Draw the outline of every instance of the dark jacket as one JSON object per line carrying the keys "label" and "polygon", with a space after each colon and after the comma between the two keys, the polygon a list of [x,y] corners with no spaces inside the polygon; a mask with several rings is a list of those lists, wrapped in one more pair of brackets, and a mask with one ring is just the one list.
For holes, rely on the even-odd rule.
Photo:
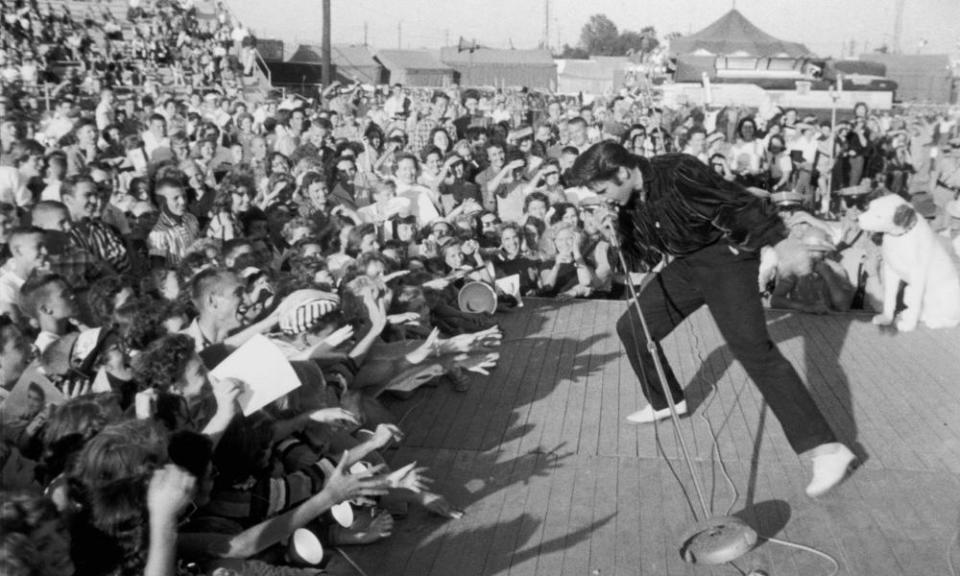
{"label": "dark jacket", "polygon": [[740,251],[757,252],[763,246],[777,243],[787,236],[787,229],[771,201],[753,195],[737,183],[726,181],[692,155],[673,153],[648,159],[640,158],[640,170],[643,176],[645,199],[636,193],[620,213],[619,226],[627,253],[635,259],[654,266],[663,254],[678,257],[685,256],[723,240]]}

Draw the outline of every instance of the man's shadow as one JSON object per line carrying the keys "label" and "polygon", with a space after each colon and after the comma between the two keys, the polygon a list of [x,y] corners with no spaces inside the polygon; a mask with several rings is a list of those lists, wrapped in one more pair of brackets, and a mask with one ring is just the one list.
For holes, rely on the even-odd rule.
{"label": "man's shadow", "polygon": [[[767,327],[772,341],[778,345],[800,337],[803,348],[803,378],[812,396],[840,442],[849,446],[857,456],[860,466],[869,456],[858,440],[858,431],[848,378],[839,358],[847,339],[851,324],[855,322],[869,322],[869,317],[853,313],[818,316],[788,311],[769,311]],[[698,370],[684,391],[690,413],[694,412],[709,396],[735,359],[728,346],[724,345],[715,349],[702,362]],[[719,429],[725,426],[732,414],[727,414]],[[786,357],[800,372],[800,368],[790,357]]]}

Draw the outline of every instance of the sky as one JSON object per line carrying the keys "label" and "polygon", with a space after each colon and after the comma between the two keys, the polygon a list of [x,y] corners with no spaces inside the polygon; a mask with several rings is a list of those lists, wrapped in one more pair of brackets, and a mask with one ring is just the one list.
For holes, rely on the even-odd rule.
{"label": "sky", "polygon": [[[780,39],[804,43],[820,56],[839,56],[845,42],[855,41],[857,53],[891,42],[897,0],[590,0],[550,0],[550,46],[578,43],[581,28],[592,14],[606,14],[619,28],[637,30],[652,24],[660,35],[675,31],[685,34],[701,30],[734,6],[757,26]],[[405,49],[432,48],[456,43],[460,36],[494,48],[530,48],[538,46],[544,35],[545,5],[548,0],[332,0],[332,35],[334,44],[363,44],[365,31],[368,44],[379,49]],[[282,38],[289,43],[320,43],[322,30],[321,0],[224,0],[234,13],[260,37]],[[904,53],[941,53],[960,54],[960,0],[905,0],[901,48]]]}

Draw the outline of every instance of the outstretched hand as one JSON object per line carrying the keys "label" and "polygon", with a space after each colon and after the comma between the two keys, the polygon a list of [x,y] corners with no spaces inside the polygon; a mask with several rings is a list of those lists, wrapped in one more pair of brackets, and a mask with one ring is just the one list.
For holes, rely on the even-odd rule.
{"label": "outstretched hand", "polygon": [[392,488],[403,489],[409,490],[416,493],[422,493],[426,491],[433,480],[424,475],[427,469],[426,467],[417,467],[415,461],[387,475],[389,479]]}
{"label": "outstretched hand", "polygon": [[352,412],[340,407],[331,407],[312,411],[308,416],[311,421],[319,423],[330,424],[348,424],[359,425],[360,421],[358,416]]}
{"label": "outstretched hand", "polygon": [[373,497],[387,494],[389,486],[389,481],[386,475],[378,475],[383,469],[384,465],[378,465],[353,474],[348,474],[346,465],[348,453],[344,452],[338,464],[331,474],[327,477],[324,489],[335,503],[351,500],[362,497]]}

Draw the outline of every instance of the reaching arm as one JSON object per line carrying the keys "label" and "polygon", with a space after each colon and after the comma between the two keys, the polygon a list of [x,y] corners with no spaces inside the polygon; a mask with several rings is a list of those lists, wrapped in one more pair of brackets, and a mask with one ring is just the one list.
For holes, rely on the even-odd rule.
{"label": "reaching arm", "polygon": [[386,326],[387,320],[387,316],[383,299],[379,299],[375,300],[371,295],[367,295],[363,300],[370,316],[370,320],[372,324],[372,328],[354,347],[349,354],[350,358],[354,359],[358,365],[362,363],[363,359],[369,351],[373,344],[380,335]]}
{"label": "reaching arm", "polygon": [[505,178],[509,174],[514,170],[523,166],[523,161],[519,160],[514,160],[503,167],[486,185],[487,192],[490,194],[494,194],[498,189]]}
{"label": "reaching arm", "polygon": [[223,343],[231,348],[236,348],[241,346],[254,336],[266,333],[273,329],[279,322],[278,310],[274,310],[271,314],[262,320],[253,324],[230,336]]}
{"label": "reaching arm", "polygon": [[179,515],[189,502],[194,491],[195,479],[192,475],[173,465],[168,465],[153,473],[147,489],[147,501],[149,524],[149,539],[147,561],[143,571],[144,576],[176,576],[176,565],[177,520]]}
{"label": "reaching arm", "polygon": [[337,503],[361,496],[376,496],[387,494],[387,478],[377,475],[383,467],[376,467],[357,474],[348,475],[344,473],[347,466],[346,459],[341,459],[341,463],[328,478],[324,489],[295,508],[258,524],[234,536],[217,533],[191,533],[181,534],[177,543],[178,552],[186,558],[248,558],[279,542],[288,537],[296,530],[303,527]]}

